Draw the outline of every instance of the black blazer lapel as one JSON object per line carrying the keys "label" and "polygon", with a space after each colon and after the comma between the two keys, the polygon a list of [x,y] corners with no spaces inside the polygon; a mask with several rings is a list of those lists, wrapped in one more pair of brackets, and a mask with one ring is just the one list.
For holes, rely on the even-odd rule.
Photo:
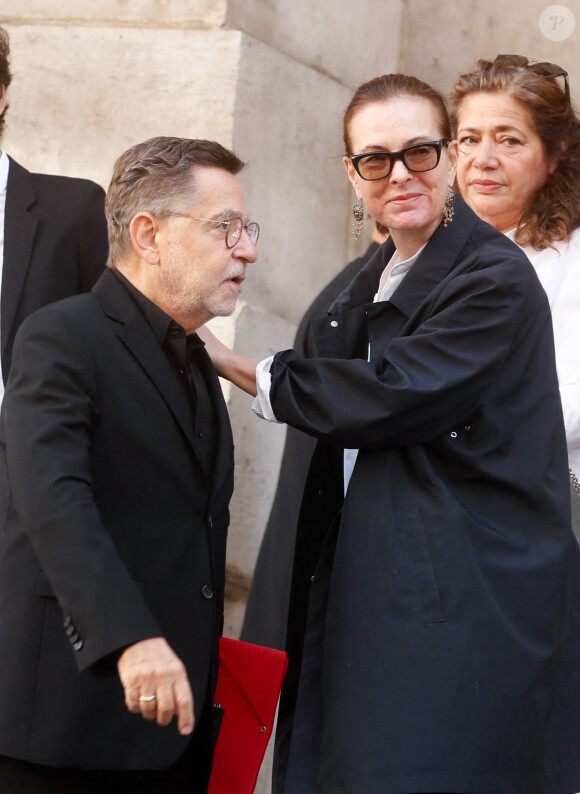
{"label": "black blazer lapel", "polygon": [[37,198],[30,173],[10,158],[6,198],[4,238],[4,250],[0,310],[1,318],[2,360],[3,366],[7,343],[12,339],[12,331],[30,264],[38,222],[31,210]]}
{"label": "black blazer lapel", "polygon": [[210,479],[211,485],[211,499],[218,494],[231,467],[233,444],[233,440],[230,422],[220,382],[214,367],[208,354],[204,350],[204,370],[203,374],[208,388],[209,397],[215,413],[215,418],[218,436],[213,475]]}
{"label": "black blazer lapel", "polygon": [[93,289],[94,293],[107,316],[118,325],[117,336],[139,363],[163,398],[194,452],[196,448],[190,407],[183,389],[162,348],[140,310],[124,287],[111,271],[105,271]]}

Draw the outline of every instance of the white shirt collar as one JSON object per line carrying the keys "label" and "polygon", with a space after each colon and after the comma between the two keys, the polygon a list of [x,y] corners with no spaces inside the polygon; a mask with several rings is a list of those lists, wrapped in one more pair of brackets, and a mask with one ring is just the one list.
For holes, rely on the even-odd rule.
{"label": "white shirt collar", "polygon": [[7,186],[8,175],[9,169],[9,158],[4,150],[0,150],[0,193],[5,193]]}

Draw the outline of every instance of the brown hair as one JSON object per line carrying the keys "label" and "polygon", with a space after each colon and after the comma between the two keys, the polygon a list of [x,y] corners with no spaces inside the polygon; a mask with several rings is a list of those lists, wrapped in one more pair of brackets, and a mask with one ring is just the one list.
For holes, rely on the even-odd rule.
{"label": "brown hair", "polygon": [[463,100],[472,93],[502,93],[514,99],[529,115],[532,126],[541,139],[546,157],[556,167],[544,184],[531,199],[519,222],[515,238],[520,245],[530,245],[539,250],[547,248],[555,241],[568,239],[571,232],[580,225],[580,121],[557,78],[544,76],[527,67],[482,59],[477,62],[472,72],[460,76],[451,93],[450,100],[452,121],[455,129]]}
{"label": "brown hair", "polygon": [[[130,148],[117,159],[106,197],[105,212],[107,217],[110,249],[108,267],[114,267],[121,256],[130,246],[129,227],[132,219],[140,212],[148,212],[159,217],[175,211],[186,211],[191,207],[192,192],[195,188],[195,176],[191,168],[195,166],[219,168],[237,175],[246,165],[235,154],[214,141],[168,137],[155,137]],[[182,206],[186,200],[190,206]]]}
{"label": "brown hair", "polygon": [[396,73],[384,75],[362,84],[355,92],[346,110],[343,121],[343,132],[346,156],[354,154],[350,137],[350,127],[354,116],[364,107],[369,104],[378,103],[401,97],[415,97],[425,99],[431,103],[435,111],[439,123],[441,136],[451,138],[451,126],[444,99],[440,93],[427,84],[414,77]]}
{"label": "brown hair", "polygon": [[[2,27],[0,27],[0,85],[4,85],[7,90],[11,82],[12,77],[9,66],[10,54],[10,50],[9,37],[7,31]],[[8,104],[6,104],[2,113],[0,116],[0,138],[4,128],[6,111],[8,110]]]}

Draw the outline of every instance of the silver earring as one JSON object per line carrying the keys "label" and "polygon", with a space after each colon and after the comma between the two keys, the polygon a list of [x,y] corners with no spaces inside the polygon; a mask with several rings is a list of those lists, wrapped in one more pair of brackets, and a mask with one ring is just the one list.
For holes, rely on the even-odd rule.
{"label": "silver earring", "polygon": [[362,201],[358,198],[354,205],[352,210],[354,219],[353,225],[353,232],[354,238],[358,240],[361,235],[364,225],[364,209]]}
{"label": "silver earring", "polygon": [[452,223],[454,215],[454,209],[455,195],[452,189],[448,188],[447,194],[443,211],[443,224],[445,229],[448,224]]}

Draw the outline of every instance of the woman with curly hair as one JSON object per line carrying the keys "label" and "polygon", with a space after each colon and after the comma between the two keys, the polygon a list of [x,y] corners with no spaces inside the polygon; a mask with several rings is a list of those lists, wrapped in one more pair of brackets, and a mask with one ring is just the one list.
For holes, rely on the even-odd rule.
{"label": "woman with curly hair", "polygon": [[566,71],[555,64],[519,55],[498,55],[493,61],[479,60],[472,71],[459,77],[450,98],[452,120],[459,145],[457,180],[462,196],[478,215],[515,241],[531,261],[549,298],[553,321],[557,365],[566,429],[572,492],[573,531],[580,537],[580,401],[580,365],[577,353],[580,336],[580,119],[572,107]]}

